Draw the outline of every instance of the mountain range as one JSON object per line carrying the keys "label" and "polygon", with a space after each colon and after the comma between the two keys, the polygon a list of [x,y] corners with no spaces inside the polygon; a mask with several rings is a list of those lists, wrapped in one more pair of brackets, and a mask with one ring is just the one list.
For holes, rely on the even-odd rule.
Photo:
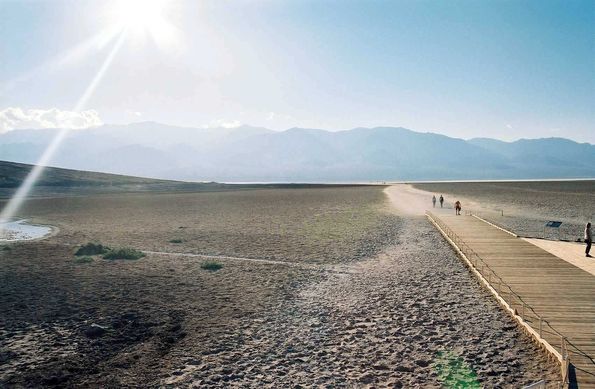
{"label": "mountain range", "polygon": [[[591,178],[595,176],[595,145],[580,143],[562,138],[524,139],[512,143],[485,138],[464,140],[433,133],[425,133],[393,127],[362,128],[333,132],[323,130],[295,128],[280,132],[258,127],[243,126],[236,128],[189,128],[172,126],[151,122],[143,122],[126,125],[108,125],[70,132],[49,164],[56,167],[166,179],[193,181],[244,182],[334,182],[415,180]],[[33,164],[59,130],[55,129],[17,130],[0,134],[0,160]]]}

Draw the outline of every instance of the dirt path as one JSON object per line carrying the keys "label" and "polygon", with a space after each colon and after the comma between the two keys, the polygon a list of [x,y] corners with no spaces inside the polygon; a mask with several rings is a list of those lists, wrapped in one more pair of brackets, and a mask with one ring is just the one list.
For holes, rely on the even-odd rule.
{"label": "dirt path", "polygon": [[444,196],[445,200],[443,209],[439,208],[439,203],[437,201],[435,210],[432,205],[432,194],[438,199],[441,193],[434,193],[418,189],[408,184],[395,184],[386,188],[384,192],[388,197],[392,205],[399,214],[413,216],[425,214],[426,210],[442,211],[446,212],[453,209],[453,205],[456,200],[462,201],[463,209],[483,210],[485,208],[478,202],[462,196],[450,197],[447,195]]}
{"label": "dirt path", "polygon": [[412,187],[412,186],[405,184],[398,184],[387,187],[384,192],[389,199],[391,204],[399,214],[411,216],[415,216],[424,215],[426,210],[432,207],[431,198],[432,200],[432,194]]}
{"label": "dirt path", "polygon": [[557,378],[557,366],[551,362],[525,337],[474,280],[434,229],[421,217],[404,218],[400,242],[376,258],[352,265],[352,274],[333,274],[296,289],[296,295],[283,302],[267,315],[245,324],[237,333],[229,334],[215,350],[207,355],[199,355],[166,377],[161,383],[170,385],[249,386],[322,385],[353,386],[372,385],[382,387],[441,387],[445,382],[491,387],[518,386],[539,380],[545,375],[553,379]]}
{"label": "dirt path", "polygon": [[174,252],[152,251],[143,250],[144,253],[148,254],[165,256],[184,257],[205,259],[222,260],[244,261],[278,265],[293,266],[307,266],[307,264],[300,263],[287,261],[280,261],[264,259],[226,256],[210,255],[198,254],[186,253]]}
{"label": "dirt path", "polygon": [[265,259],[225,256],[210,255],[186,253],[172,252],[148,251],[143,251],[144,253],[159,256],[176,257],[214,260],[223,261],[227,261],[252,262],[260,264],[277,265],[307,270],[313,270],[317,272],[348,273],[353,271],[351,266],[347,265],[332,265],[314,264],[286,261],[278,261]]}

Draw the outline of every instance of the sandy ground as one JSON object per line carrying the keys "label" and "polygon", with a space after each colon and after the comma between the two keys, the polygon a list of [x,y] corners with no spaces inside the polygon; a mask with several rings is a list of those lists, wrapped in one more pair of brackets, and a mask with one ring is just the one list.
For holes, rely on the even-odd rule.
{"label": "sandy ground", "polygon": [[[424,200],[404,185],[386,190],[396,209],[382,195],[382,188],[333,192],[284,192],[268,191],[223,195],[209,194],[103,198],[91,204],[82,199],[37,202],[28,207],[29,216],[55,222],[61,233],[47,240],[13,245],[0,251],[0,311],[10,313],[0,316],[0,387],[281,387],[290,386],[377,387],[518,387],[545,378],[558,379],[558,367],[524,335],[476,281],[440,235],[423,216]],[[138,261],[107,261],[96,257],[90,264],[73,262],[73,243],[83,242],[93,236],[154,251]],[[204,255],[217,255],[224,268],[214,273],[200,268]],[[171,244],[168,239],[183,236],[184,244]],[[144,221],[145,230],[135,226]],[[301,206],[287,209],[298,201]]]}
{"label": "sandy ground", "polygon": [[223,350],[183,366],[163,381],[174,385],[227,386],[229,382],[242,386],[331,385],[341,387],[519,387],[542,378],[557,379],[557,366],[545,357],[475,281],[425,218],[417,217],[403,220],[401,241],[375,258],[347,267],[340,267],[318,282],[308,284],[296,291],[295,297],[287,300],[252,326],[245,328],[246,337],[239,343],[231,336]]}
{"label": "sandy ground", "polygon": [[389,242],[395,233],[393,216],[383,210],[385,198],[381,187],[306,189],[248,190],[215,193],[149,193],[37,199],[29,201],[22,210],[23,215],[34,215],[32,222],[60,227],[60,235],[48,241],[53,243],[78,245],[91,241],[98,241],[111,246],[131,246],[146,250],[259,258],[264,259],[327,263],[351,261],[367,256]]}

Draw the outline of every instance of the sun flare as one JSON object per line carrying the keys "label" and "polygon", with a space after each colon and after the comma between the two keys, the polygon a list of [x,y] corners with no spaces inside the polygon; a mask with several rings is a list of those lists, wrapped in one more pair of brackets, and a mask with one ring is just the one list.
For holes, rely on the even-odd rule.
{"label": "sun flare", "polygon": [[175,28],[168,18],[172,7],[172,0],[117,0],[110,8],[111,18],[112,22],[120,29],[137,36],[150,35],[159,45],[170,44],[175,40],[176,33]]}

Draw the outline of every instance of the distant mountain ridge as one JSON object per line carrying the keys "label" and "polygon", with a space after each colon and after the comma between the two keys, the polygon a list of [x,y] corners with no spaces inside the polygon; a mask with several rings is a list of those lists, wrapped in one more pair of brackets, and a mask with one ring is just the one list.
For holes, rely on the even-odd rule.
{"label": "distant mountain ridge", "polygon": [[[136,192],[215,192],[241,190],[285,188],[305,188],[328,187],[328,185],[310,184],[268,184],[264,185],[250,184],[231,184],[211,182],[189,182],[155,179],[69,169],[46,167],[40,176],[29,195],[34,196],[51,196],[125,193]],[[0,199],[11,198],[34,166],[32,165],[10,162],[0,160]]]}
{"label": "distant mountain ridge", "polygon": [[[91,129],[71,131],[50,164],[59,167],[165,179],[232,182],[331,182],[393,180],[515,179],[564,178],[595,178],[595,146],[561,138],[525,139],[514,142],[507,142],[486,138],[464,140],[433,133],[422,133],[398,127],[359,128],[335,132],[313,129],[294,128],[279,132],[260,127],[216,128],[207,129],[178,127],[151,122],[126,125],[106,125]],[[19,130],[0,134],[0,160],[34,164],[58,130],[43,130]]]}

